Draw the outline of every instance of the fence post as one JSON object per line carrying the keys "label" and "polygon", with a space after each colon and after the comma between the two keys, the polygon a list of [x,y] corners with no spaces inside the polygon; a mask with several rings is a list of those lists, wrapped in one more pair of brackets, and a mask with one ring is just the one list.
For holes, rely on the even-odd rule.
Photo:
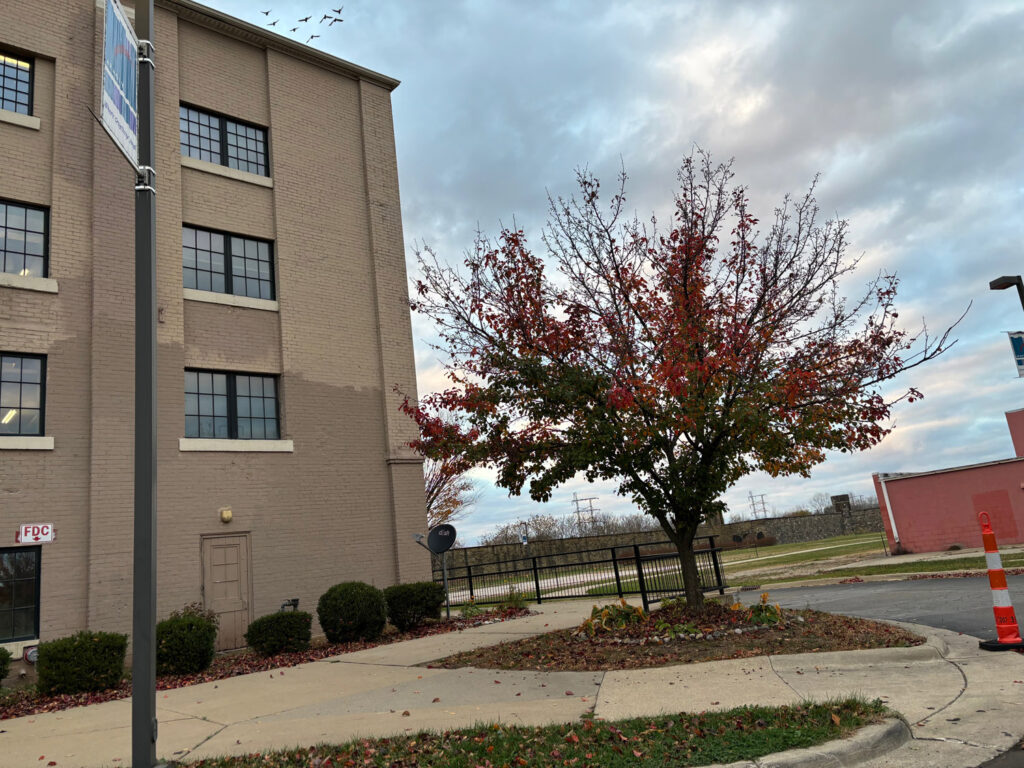
{"label": "fence post", "polygon": [[639,549],[639,545],[634,544],[633,547],[635,563],[637,572],[638,582],[642,600],[643,609],[645,613],[649,612],[649,603],[640,555]]}
{"label": "fence post", "polygon": [[725,586],[718,556],[719,550],[715,548],[714,543],[715,536],[710,536],[709,541],[711,558],[719,594],[724,596],[725,592]]}
{"label": "fence post", "polygon": [[616,584],[617,592],[620,599],[624,597],[622,587],[619,567],[616,555],[616,547],[610,548]]}
{"label": "fence post", "polygon": [[467,562],[466,567],[469,595],[470,601],[474,600],[474,591],[471,566]]}
{"label": "fence post", "polygon": [[537,602],[538,604],[542,603],[541,589],[540,584],[537,560],[535,555],[532,559],[532,567],[533,571]]}

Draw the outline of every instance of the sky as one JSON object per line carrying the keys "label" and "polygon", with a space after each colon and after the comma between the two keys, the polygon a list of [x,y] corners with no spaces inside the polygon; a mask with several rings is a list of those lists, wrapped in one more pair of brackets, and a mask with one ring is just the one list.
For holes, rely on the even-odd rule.
{"label": "sky", "polygon": [[[974,304],[954,335],[960,340],[946,355],[891,382],[890,392],[916,386],[925,399],[894,408],[894,431],[875,448],[860,454],[832,454],[808,478],[749,475],[727,492],[728,520],[750,513],[749,494],[763,495],[768,513],[796,509],[818,493],[872,494],[871,473],[938,469],[1013,456],[1003,412],[1024,407],[1024,380],[1018,380],[1006,332],[1024,328],[1024,312],[1014,291],[990,292],[990,279],[1024,272],[1024,141],[1024,1],[891,0],[702,2],[647,0],[477,1],[345,0],[341,23],[316,25],[327,3],[209,0],[208,5],[258,25],[281,19],[276,28],[302,43],[312,33],[319,49],[403,81],[392,95],[408,267],[415,275],[415,245],[427,243],[447,261],[460,263],[477,230],[492,234],[514,221],[535,245],[546,218],[547,195],[572,195],[575,169],[587,167],[610,186],[621,166],[629,173],[628,204],[643,219],[669,206],[680,161],[698,146],[722,160],[733,158],[736,181],[747,186],[755,211],[769,212],[788,191],[799,195],[820,172],[816,195],[824,215],[850,220],[850,256],[860,256],[863,284],[881,270],[900,275],[900,320],[939,332]],[[569,482],[544,506],[495,487],[487,470],[474,470],[481,500],[459,527],[460,540],[469,544],[498,525],[536,513],[569,514],[574,491],[612,514],[635,511],[610,483]],[[444,386],[430,322],[414,315],[413,328],[420,393]]]}

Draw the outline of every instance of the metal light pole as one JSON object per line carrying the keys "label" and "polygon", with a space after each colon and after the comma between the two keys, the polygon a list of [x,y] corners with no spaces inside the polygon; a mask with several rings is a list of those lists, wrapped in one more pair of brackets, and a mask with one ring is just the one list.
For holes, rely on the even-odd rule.
{"label": "metal light pole", "polygon": [[154,122],[153,0],[138,0],[135,4],[135,30],[139,39],[138,102],[138,174],[135,192],[135,397],[134,516],[132,658],[132,768],[151,768],[156,765],[157,730],[155,673],[156,575],[156,332]]}
{"label": "metal light pole", "polygon": [[990,290],[1002,290],[1016,286],[1022,309],[1024,309],[1024,281],[1020,275],[1014,276],[1002,276],[994,280],[990,281],[989,286]]}

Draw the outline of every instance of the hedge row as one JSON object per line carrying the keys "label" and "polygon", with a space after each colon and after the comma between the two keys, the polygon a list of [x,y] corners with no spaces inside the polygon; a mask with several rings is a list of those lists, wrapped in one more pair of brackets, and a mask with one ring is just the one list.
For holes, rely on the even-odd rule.
{"label": "hedge row", "polygon": [[[445,598],[443,586],[430,582],[395,585],[383,591],[362,582],[347,582],[330,587],[320,598],[317,608],[319,622],[329,642],[371,641],[380,638],[388,618],[402,632],[413,629],[430,619],[438,619]],[[38,658],[39,691],[43,693],[74,693],[103,690],[117,685],[123,677],[127,635],[84,631],[71,636],[41,643]],[[156,627],[157,673],[162,674],[193,674],[204,671],[212,662],[218,626],[216,615],[197,604],[191,604],[162,621]],[[245,634],[246,643],[263,656],[307,650],[310,646],[312,614],[294,611],[271,614],[253,621]],[[0,648],[0,680],[7,675],[11,655]]]}

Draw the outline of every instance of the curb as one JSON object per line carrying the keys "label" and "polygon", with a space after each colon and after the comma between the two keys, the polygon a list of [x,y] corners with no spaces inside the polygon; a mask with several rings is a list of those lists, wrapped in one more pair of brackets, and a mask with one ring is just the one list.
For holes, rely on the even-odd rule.
{"label": "curb", "polygon": [[882,756],[898,748],[911,739],[909,727],[903,720],[894,718],[879,724],[866,726],[847,738],[836,740],[812,747],[784,751],[753,760],[707,766],[705,768],[824,768],[856,765]]}
{"label": "curb", "polygon": [[833,651],[797,654],[776,654],[769,657],[776,668],[789,669],[830,666],[847,668],[889,663],[933,662],[943,660],[948,652],[948,647],[943,639],[932,634],[925,634],[919,627],[916,631],[926,637],[926,642],[920,645],[907,647],[874,648],[844,651]]}

